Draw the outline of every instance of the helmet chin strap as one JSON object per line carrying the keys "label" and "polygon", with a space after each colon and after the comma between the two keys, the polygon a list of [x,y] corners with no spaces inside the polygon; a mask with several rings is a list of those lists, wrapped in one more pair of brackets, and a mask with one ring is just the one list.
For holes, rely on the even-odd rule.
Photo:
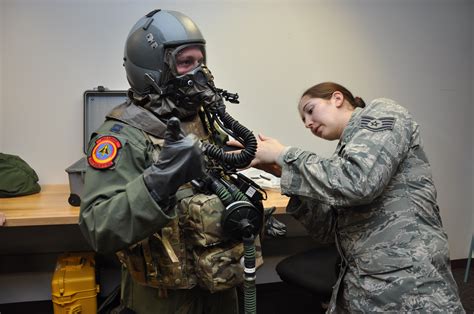
{"label": "helmet chin strap", "polygon": [[163,93],[163,91],[158,84],[149,73],[145,73],[144,77],[146,82],[152,86],[159,95],[162,95]]}

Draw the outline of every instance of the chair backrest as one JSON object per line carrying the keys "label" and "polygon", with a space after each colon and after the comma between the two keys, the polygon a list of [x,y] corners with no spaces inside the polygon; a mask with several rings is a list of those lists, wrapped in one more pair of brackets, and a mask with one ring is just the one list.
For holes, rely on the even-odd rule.
{"label": "chair backrest", "polygon": [[278,263],[276,270],[281,279],[288,284],[296,286],[306,290],[317,296],[324,298],[329,298],[332,293],[332,288],[337,280],[339,269],[340,260],[339,255],[335,246],[326,246],[316,248],[290,256]]}

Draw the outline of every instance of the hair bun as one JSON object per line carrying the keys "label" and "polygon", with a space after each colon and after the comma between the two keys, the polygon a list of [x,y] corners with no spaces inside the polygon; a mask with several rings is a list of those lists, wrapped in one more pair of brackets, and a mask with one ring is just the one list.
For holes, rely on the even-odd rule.
{"label": "hair bun", "polygon": [[357,107],[364,108],[366,105],[364,101],[361,97],[355,96],[357,97],[354,97],[355,106]]}

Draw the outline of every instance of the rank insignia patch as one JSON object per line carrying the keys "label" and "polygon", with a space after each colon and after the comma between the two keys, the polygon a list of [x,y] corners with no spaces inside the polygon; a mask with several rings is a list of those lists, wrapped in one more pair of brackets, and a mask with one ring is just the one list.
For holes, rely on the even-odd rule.
{"label": "rank insignia patch", "polygon": [[106,169],[112,167],[117,156],[119,150],[122,146],[120,142],[116,137],[112,136],[105,136],[96,140],[95,144],[89,157],[88,158],[88,162],[91,167],[98,169]]}
{"label": "rank insignia patch", "polygon": [[110,130],[111,131],[115,133],[119,134],[123,127],[122,125],[118,124],[114,124]]}
{"label": "rank insignia patch", "polygon": [[375,132],[387,130],[392,130],[394,126],[396,119],[392,117],[386,117],[376,118],[368,116],[362,116],[361,118],[360,127]]}

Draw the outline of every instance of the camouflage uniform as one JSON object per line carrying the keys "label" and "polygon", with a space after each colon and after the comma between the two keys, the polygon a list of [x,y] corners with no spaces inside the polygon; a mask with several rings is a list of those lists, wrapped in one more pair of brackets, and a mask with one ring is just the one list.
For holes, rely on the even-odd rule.
{"label": "camouflage uniform", "polygon": [[[142,129],[114,119],[109,116],[105,123],[97,130],[90,142],[88,156],[91,156],[96,141],[109,137],[119,141],[120,150],[113,161],[113,165],[101,170],[89,167],[86,173],[79,224],[85,236],[96,251],[104,253],[119,252],[118,257],[126,259],[128,253],[132,254],[136,251],[135,256],[151,256],[154,260],[136,264],[136,269],[122,269],[122,299],[125,305],[139,314],[150,313],[194,313],[198,314],[209,313],[224,313],[235,314],[239,312],[235,287],[213,293],[198,286],[191,264],[183,262],[180,274],[172,273],[181,276],[175,286],[182,289],[158,289],[142,284],[154,283],[174,285],[165,278],[152,275],[150,269],[157,266],[157,262],[165,256],[163,252],[172,247],[175,253],[185,259],[189,257],[188,246],[181,232],[177,232],[175,228],[180,218],[179,205],[167,210],[162,208],[155,202],[145,185],[143,178],[143,171],[156,161],[159,153],[160,141],[151,135],[159,135],[160,130],[152,127],[163,123],[150,112],[129,102],[125,106],[125,116],[140,117],[132,121],[146,121]],[[167,257],[168,265],[158,265],[166,270],[173,263]],[[160,244],[166,236],[168,240],[168,248]],[[140,277],[144,278],[141,283],[135,279]],[[182,127],[186,130],[186,123],[182,123]]]}
{"label": "camouflage uniform", "polygon": [[282,193],[291,196],[287,210],[303,223],[314,237],[326,242],[335,240],[343,261],[339,278],[334,288],[328,312],[425,312],[464,313],[450,268],[447,236],[443,229],[430,167],[421,142],[419,126],[405,109],[390,99],[377,99],[365,108],[356,108],[342,135],[334,155],[330,158],[323,158],[315,154],[292,147],[287,150],[283,157],[281,183]]}

